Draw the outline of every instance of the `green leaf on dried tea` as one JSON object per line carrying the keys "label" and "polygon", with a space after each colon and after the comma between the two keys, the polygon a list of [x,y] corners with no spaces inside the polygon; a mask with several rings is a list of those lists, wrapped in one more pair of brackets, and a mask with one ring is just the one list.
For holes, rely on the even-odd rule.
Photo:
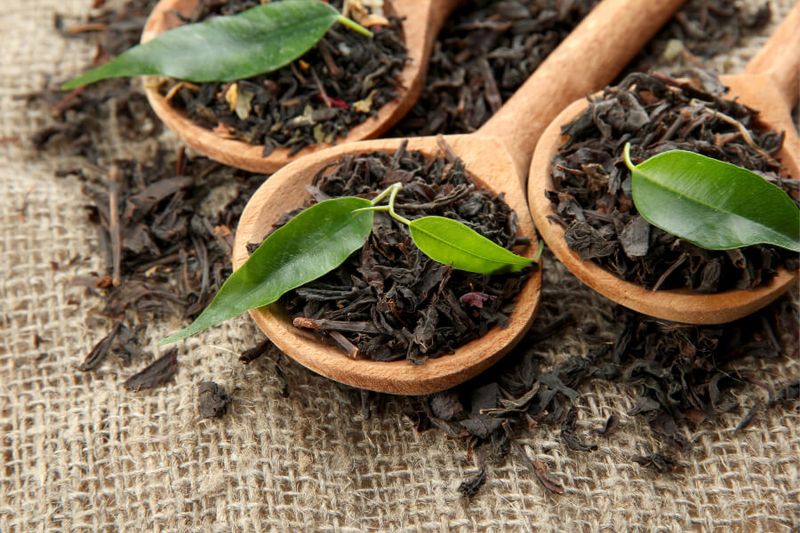
{"label": "green leaf on dried tea", "polygon": [[428,216],[410,221],[409,228],[413,241],[420,250],[432,259],[460,270],[484,274],[507,271],[516,271],[528,266],[534,261],[518,255],[498,245],[456,220],[435,216]]}
{"label": "green leaf on dried tea", "polygon": [[363,246],[371,232],[375,211],[355,211],[372,205],[368,200],[355,197],[342,197],[323,201],[306,209],[276,230],[256,249],[248,260],[226,280],[213,300],[191,325],[163,339],[160,344],[167,344],[190,336],[243,313],[247,310],[275,303],[284,293],[316,279],[340,266],[352,253]]}
{"label": "green leaf on dried tea", "polygon": [[[317,43],[335,22],[339,21],[351,27],[355,24],[341,15],[335,8],[319,0],[285,0],[261,5],[232,16],[214,17],[202,22],[180,26],[161,34],[153,40],[130,49],[114,59],[67,82],[62,89],[67,90],[108,78],[147,75],[161,75],[194,82],[223,81],[242,79],[273,71],[300,57]],[[356,25],[356,31],[368,31]]]}
{"label": "green leaf on dried tea", "polygon": [[700,247],[711,250],[723,250],[758,244],[769,244],[800,252],[800,210],[786,192],[749,170],[695,153],[679,150],[673,150],[656,155],[634,167],[629,158],[629,146],[626,146],[626,161],[633,174],[633,201],[640,214],[651,224]]}

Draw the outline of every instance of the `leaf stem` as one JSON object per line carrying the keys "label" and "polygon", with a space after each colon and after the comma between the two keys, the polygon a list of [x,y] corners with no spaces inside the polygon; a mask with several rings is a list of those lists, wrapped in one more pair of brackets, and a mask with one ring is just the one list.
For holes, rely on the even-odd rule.
{"label": "leaf stem", "polygon": [[396,187],[401,184],[395,183],[388,187],[377,195],[370,203],[374,206],[378,204],[382,201],[388,196],[389,196],[393,188],[397,188]]}
{"label": "leaf stem", "polygon": [[402,184],[398,182],[392,185],[389,189],[390,191],[388,203],[388,211],[391,217],[407,226],[411,225],[411,220],[408,219],[396,213],[395,208],[395,202],[397,195],[402,188]]}
{"label": "leaf stem", "polygon": [[[380,193],[371,201],[372,207],[367,207],[356,210],[356,212],[371,211],[380,211],[389,213],[391,217],[407,226],[411,224],[412,221],[398,214],[395,210],[395,202],[397,195],[403,187],[402,183],[396,182],[388,187]],[[388,205],[384,206],[376,205],[388,197]]]}
{"label": "leaf stem", "polygon": [[362,26],[353,20],[349,18],[342,15],[338,15],[337,22],[354,31],[364,36],[371,38],[373,37],[373,32]]}
{"label": "leaf stem", "polygon": [[725,114],[709,108],[704,107],[703,110],[715,117],[735,127],[744,141],[749,146],[770,163],[775,163],[775,159],[767,152],[755,143],[747,128],[739,121]]}
{"label": "leaf stem", "polygon": [[629,170],[632,172],[635,170],[635,165],[632,163],[630,155],[631,144],[628,142],[624,145],[623,154],[624,161]]}

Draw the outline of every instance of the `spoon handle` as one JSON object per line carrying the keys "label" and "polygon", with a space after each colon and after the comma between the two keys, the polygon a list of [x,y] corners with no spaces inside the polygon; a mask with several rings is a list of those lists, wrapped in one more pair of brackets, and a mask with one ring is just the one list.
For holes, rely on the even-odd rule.
{"label": "spoon handle", "polygon": [[747,75],[768,75],[783,97],[787,106],[790,110],[800,95],[800,2],[797,2],[768,41],[748,64],[745,71]]}
{"label": "spoon handle", "polygon": [[566,105],[599,90],[612,81],[637,53],[684,2],[684,0],[602,0],[548,57],[496,115],[479,130],[477,134],[499,138],[513,156],[524,185],[533,151],[542,132]]}
{"label": "spoon handle", "polygon": [[[427,21],[427,30],[432,44],[440,30],[451,13],[460,5],[465,3],[465,0],[429,0],[428,16]],[[410,0],[399,0],[407,2]]]}

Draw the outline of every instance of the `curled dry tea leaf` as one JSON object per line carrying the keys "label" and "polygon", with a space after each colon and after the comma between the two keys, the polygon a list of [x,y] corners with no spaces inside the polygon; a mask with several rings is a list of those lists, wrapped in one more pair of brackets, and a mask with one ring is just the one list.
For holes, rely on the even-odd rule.
{"label": "curled dry tea leaf", "polygon": [[757,244],[769,244],[800,252],[800,209],[785,192],[749,170],[688,151],[673,150],[659,154],[637,165],[630,161],[630,144],[625,146],[625,160],[633,175],[633,199],[638,212],[651,224],[698,246],[710,250],[726,250]]}
{"label": "curled dry tea leaf", "polygon": [[528,258],[520,256],[498,245],[456,220],[435,216],[428,216],[413,220],[408,224],[413,241],[421,251],[434,260],[460,270],[484,274],[508,271],[516,271],[530,265],[533,261]]}
{"label": "curled dry tea leaf", "polygon": [[215,17],[203,22],[185,25],[163,33],[153,40],[130,49],[116,58],[69,81],[62,88],[68,90],[109,78],[148,75],[161,75],[194,82],[227,81],[246,78],[273,71],[300,57],[320,40],[334,23],[338,21],[359,32],[371,35],[369,31],[341,15],[335,8],[319,0],[284,0],[258,6],[233,16]]}
{"label": "curled dry tea leaf", "polygon": [[320,277],[341,265],[349,255],[363,246],[371,231],[375,212],[362,209],[372,204],[367,200],[354,197],[342,197],[321,202],[303,211],[270,235],[255,251],[247,261],[226,280],[213,300],[191,325],[162,340],[160,344],[167,344],[187,337],[239,315],[248,310],[274,303],[285,293]]}

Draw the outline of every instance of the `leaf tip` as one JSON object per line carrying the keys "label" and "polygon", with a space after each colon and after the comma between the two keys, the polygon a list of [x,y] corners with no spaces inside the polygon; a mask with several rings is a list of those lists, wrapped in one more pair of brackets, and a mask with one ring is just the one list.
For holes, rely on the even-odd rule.
{"label": "leaf tip", "polygon": [[80,81],[80,76],[70,80],[66,82],[61,85],[61,91],[70,91],[75,89],[83,85]]}
{"label": "leaf tip", "polygon": [[157,346],[164,346],[178,341],[185,337],[184,330],[180,330],[173,333],[163,338],[157,342]]}

